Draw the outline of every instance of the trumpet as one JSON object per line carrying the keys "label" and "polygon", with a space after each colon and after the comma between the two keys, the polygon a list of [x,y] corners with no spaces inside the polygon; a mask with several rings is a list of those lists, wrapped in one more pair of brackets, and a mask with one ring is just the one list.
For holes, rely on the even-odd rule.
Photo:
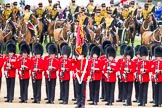
{"label": "trumpet", "polygon": [[[61,71],[60,74],[61,81],[63,81],[65,69]],[[64,58],[62,65],[61,63],[61,68],[65,68],[65,60]]]}
{"label": "trumpet", "polygon": [[[95,71],[96,70],[92,69],[90,75],[91,73],[90,77],[91,75],[90,80],[91,82],[93,80],[93,76]],[[94,59],[91,66],[93,68],[95,68],[95,59]]]}
{"label": "trumpet", "polygon": [[107,78],[109,82],[110,76],[110,71],[112,70],[110,66],[110,62],[108,61],[107,74]]}
{"label": "trumpet", "polygon": [[157,84],[158,80],[158,75],[160,63],[160,62],[159,60],[157,66],[156,64],[156,69],[154,77],[155,81],[155,84]]}
{"label": "trumpet", "polygon": [[[36,80],[36,75],[37,71],[33,71],[35,72],[32,72],[33,82],[34,84]],[[38,58],[36,62],[34,65],[34,69],[37,69],[38,62]]]}
{"label": "trumpet", "polygon": [[[12,67],[7,66],[6,73],[6,78],[8,78],[10,69],[8,69]],[[7,64],[10,64],[11,59],[10,55],[8,61],[7,59]]]}
{"label": "trumpet", "polygon": [[[139,80],[140,80],[140,84],[142,84],[143,79],[142,76],[143,78],[142,73],[143,75],[142,71],[140,71]],[[141,70],[145,70],[144,69],[144,60],[142,61]]]}
{"label": "trumpet", "polygon": [[[50,81],[51,73],[51,69],[48,69],[47,72],[48,77],[48,81]],[[54,60],[50,60],[49,64],[48,65],[50,68],[52,65],[52,61]]]}
{"label": "trumpet", "polygon": [[[21,72],[20,70],[20,74],[21,80],[23,78],[25,67],[22,67]],[[25,62],[25,58],[23,58],[22,61],[21,65],[24,66]]]}
{"label": "trumpet", "polygon": [[[124,71],[125,71],[124,75],[125,82],[127,82],[128,72],[128,59],[124,67],[125,68]],[[127,70],[125,70],[125,69],[126,69]]]}

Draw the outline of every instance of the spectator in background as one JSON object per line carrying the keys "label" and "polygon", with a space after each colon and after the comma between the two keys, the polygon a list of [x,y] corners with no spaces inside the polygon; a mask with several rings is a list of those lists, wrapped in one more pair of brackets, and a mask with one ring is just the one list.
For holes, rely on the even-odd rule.
{"label": "spectator in background", "polygon": [[155,10],[155,18],[158,20],[162,20],[162,7],[161,2],[158,2],[156,7]]}

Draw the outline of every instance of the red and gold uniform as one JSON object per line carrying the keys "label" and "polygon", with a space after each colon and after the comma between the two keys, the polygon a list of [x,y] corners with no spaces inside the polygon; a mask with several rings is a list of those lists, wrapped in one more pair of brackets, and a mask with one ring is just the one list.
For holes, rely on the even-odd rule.
{"label": "red and gold uniform", "polygon": [[6,78],[7,86],[7,98],[6,102],[12,102],[14,98],[14,94],[15,80],[16,75],[17,63],[17,56],[15,55],[16,51],[16,45],[13,43],[8,42],[6,45],[7,51],[6,50],[7,54],[6,56],[5,54],[4,61],[4,73]]}

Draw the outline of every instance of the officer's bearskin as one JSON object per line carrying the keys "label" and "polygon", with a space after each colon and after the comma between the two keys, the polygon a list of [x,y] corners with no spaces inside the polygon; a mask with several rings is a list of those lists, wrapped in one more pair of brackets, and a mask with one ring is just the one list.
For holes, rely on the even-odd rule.
{"label": "officer's bearskin", "polygon": [[140,54],[141,58],[143,56],[148,56],[148,48],[146,46],[142,45],[139,49]]}
{"label": "officer's bearskin", "polygon": [[35,50],[33,50],[35,55],[40,54],[42,57],[43,53],[43,46],[39,43],[35,43],[33,49]]}
{"label": "officer's bearskin", "polygon": [[46,51],[48,54],[48,46],[55,43],[51,42],[48,42],[50,43],[47,43],[45,49],[46,47]]}
{"label": "officer's bearskin", "polygon": [[97,45],[95,44],[90,44],[89,47],[89,54],[90,54],[93,47]]}
{"label": "officer's bearskin", "polygon": [[156,46],[158,47],[155,47],[154,51],[155,53],[155,57],[162,57],[162,48],[160,46]]}
{"label": "officer's bearskin", "polygon": [[154,56],[155,54],[155,49],[157,46],[158,45],[153,45],[151,48],[151,56]]}
{"label": "officer's bearskin", "polygon": [[111,56],[115,58],[116,56],[116,52],[115,48],[114,48],[111,46],[110,46],[106,48],[106,56],[107,58]]}
{"label": "officer's bearskin", "polygon": [[61,54],[64,55],[64,54],[67,55],[69,57],[71,53],[71,49],[69,45],[65,45],[62,47]]}
{"label": "officer's bearskin", "polygon": [[122,44],[120,47],[120,55],[124,55],[124,50],[127,46],[127,44]]}
{"label": "officer's bearskin", "polygon": [[20,48],[20,54],[25,53],[30,54],[30,48],[28,44],[22,44]]}
{"label": "officer's bearskin", "polygon": [[21,41],[18,46],[18,47],[20,51],[21,46],[28,43],[25,42],[27,41]]}
{"label": "officer's bearskin", "polygon": [[55,44],[50,44],[48,47],[48,54],[53,54],[57,55],[57,48]]}
{"label": "officer's bearskin", "polygon": [[7,54],[11,52],[16,53],[16,45],[12,43],[8,43],[6,46],[6,50],[7,48],[6,52]]}
{"label": "officer's bearskin", "polygon": [[106,45],[110,45],[111,47],[112,43],[108,40],[105,40],[102,44],[102,47],[103,51]]}
{"label": "officer's bearskin", "polygon": [[141,45],[137,45],[135,48],[135,55],[136,57],[139,53],[140,55],[139,49]]}
{"label": "officer's bearskin", "polygon": [[91,56],[92,58],[94,53],[95,54],[99,57],[101,53],[101,49],[97,46],[94,46],[91,51]]}
{"label": "officer's bearskin", "polygon": [[132,60],[132,57],[133,59],[134,53],[133,47],[129,46],[127,46],[124,50],[124,54],[125,56],[130,55]]}

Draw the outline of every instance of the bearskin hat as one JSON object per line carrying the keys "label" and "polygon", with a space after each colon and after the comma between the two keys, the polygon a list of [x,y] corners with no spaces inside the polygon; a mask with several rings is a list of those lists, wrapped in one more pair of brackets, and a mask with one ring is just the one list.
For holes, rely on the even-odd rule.
{"label": "bearskin hat", "polygon": [[48,53],[49,54],[53,54],[57,55],[57,48],[55,44],[50,44],[48,47],[48,51],[47,49]]}
{"label": "bearskin hat", "polygon": [[94,0],[89,0],[90,2],[94,2]]}
{"label": "bearskin hat", "polygon": [[7,44],[11,43],[15,45],[16,45],[15,41],[12,39],[8,40],[6,43],[6,47],[7,45]]}
{"label": "bearskin hat", "polygon": [[140,45],[137,45],[135,48],[135,56],[136,56],[141,53],[139,51]]}
{"label": "bearskin hat", "polygon": [[43,46],[39,43],[35,43],[33,49],[35,50],[33,50],[35,55],[40,54],[41,54],[42,57],[43,53]]}
{"label": "bearskin hat", "polygon": [[65,44],[62,48],[61,53],[63,56],[65,54],[69,56],[67,57],[69,57],[71,53],[71,49],[70,46],[66,45]]}
{"label": "bearskin hat", "polygon": [[12,43],[8,43],[6,46],[6,50],[7,48],[6,52],[7,54],[11,52],[16,53],[16,45]]}
{"label": "bearskin hat", "polygon": [[48,54],[48,46],[55,43],[51,42],[48,42],[50,43],[47,43],[45,49],[46,47],[46,51]]}
{"label": "bearskin hat", "polygon": [[120,47],[120,55],[124,55],[124,50],[127,46],[127,44],[122,44]]}
{"label": "bearskin hat", "polygon": [[30,10],[30,5],[26,5],[25,8],[26,11],[27,9]]}
{"label": "bearskin hat", "polygon": [[89,55],[91,51],[94,46],[96,46],[96,44],[90,44],[89,47]]}
{"label": "bearskin hat", "polygon": [[107,49],[110,45],[111,47],[111,44],[108,44],[104,46],[103,52],[106,53],[106,47]]}
{"label": "bearskin hat", "polygon": [[3,51],[3,45],[1,41],[0,43],[0,53],[4,52]]}
{"label": "bearskin hat", "polygon": [[21,45],[20,50],[20,54],[25,53],[30,54],[30,49],[29,45],[24,43],[24,44]]}
{"label": "bearskin hat", "polygon": [[18,47],[20,51],[21,46],[28,43],[25,42],[27,41],[21,41],[18,46]]}
{"label": "bearskin hat", "polygon": [[116,56],[116,52],[115,48],[114,48],[111,46],[110,46],[106,48],[106,57],[109,58],[107,57],[111,56],[115,58]]}
{"label": "bearskin hat", "polygon": [[132,57],[133,59],[134,53],[133,47],[129,46],[127,46],[124,50],[124,54],[125,56],[130,55],[132,60]]}
{"label": "bearskin hat", "polygon": [[97,46],[94,46],[91,51],[91,56],[92,58],[94,53],[95,54],[99,57],[101,53],[101,49]]}
{"label": "bearskin hat", "polygon": [[87,56],[88,48],[86,43],[84,43],[82,47],[82,56],[83,54],[85,58]]}
{"label": "bearskin hat", "polygon": [[75,2],[75,0],[70,0],[73,2]]}
{"label": "bearskin hat", "polygon": [[102,48],[104,51],[104,49],[107,44],[111,45],[112,44],[109,40],[105,40],[102,44]]}
{"label": "bearskin hat", "polygon": [[139,50],[141,58],[143,56],[148,56],[148,48],[146,46],[142,45],[143,46],[140,46]]}
{"label": "bearskin hat", "polygon": [[160,46],[156,46],[154,50],[155,54],[155,57],[162,57],[162,48]]}
{"label": "bearskin hat", "polygon": [[157,46],[158,45],[153,45],[151,48],[151,55],[154,56],[155,54],[155,49]]}
{"label": "bearskin hat", "polygon": [[60,51],[61,51],[64,45],[69,45],[65,42],[64,42],[60,44]]}

